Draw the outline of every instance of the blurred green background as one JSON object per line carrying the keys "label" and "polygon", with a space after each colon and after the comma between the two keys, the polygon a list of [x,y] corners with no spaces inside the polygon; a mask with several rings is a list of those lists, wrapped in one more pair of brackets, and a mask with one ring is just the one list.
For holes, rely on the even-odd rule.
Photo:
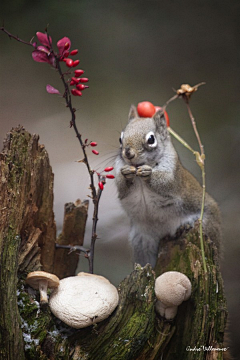
{"label": "blurred green background", "polygon": [[[189,1],[120,0],[116,1],[79,0],[63,1],[32,1],[28,0],[10,1],[1,0],[0,20],[10,32],[29,42],[38,30],[43,32],[47,24],[54,43],[66,35],[72,40],[72,49],[79,48],[80,68],[84,69],[89,81],[90,89],[84,91],[82,98],[74,98],[74,105],[78,108],[77,121],[83,136],[99,143],[100,156],[89,156],[94,169],[102,170],[107,165],[112,165],[118,149],[119,134],[126,123],[130,105],[145,100],[161,105],[174,94],[173,89],[177,89],[182,83],[196,84],[205,80],[206,84],[192,96],[191,105],[205,147],[206,157],[207,190],[218,202],[222,212],[225,250],[222,269],[229,309],[230,350],[237,359],[240,352],[239,342],[240,256],[239,236],[240,194],[240,169],[239,74],[240,47],[239,40],[240,1]],[[5,34],[0,33],[0,84],[1,142],[11,127],[21,124],[29,131],[40,135],[40,142],[46,145],[55,176],[55,210],[58,229],[61,229],[64,202],[87,198],[89,181],[84,166],[76,162],[82,155],[69,123],[70,117],[63,100],[56,95],[48,95],[45,88],[48,83],[62,90],[58,74],[48,65],[34,62],[31,57],[31,48],[8,38]],[[131,251],[127,242],[128,220],[120,207],[114,182],[109,181],[104,191],[100,209],[98,232],[99,238],[96,247],[95,271],[108,277],[116,285],[132,270]],[[186,108],[180,99],[169,105],[168,111],[172,128],[193,146],[197,147]],[[176,144],[182,163],[201,180],[201,174],[191,155],[180,145]],[[85,246],[89,243],[91,220],[90,214],[86,235]],[[87,269],[83,259],[79,265],[79,269]]]}

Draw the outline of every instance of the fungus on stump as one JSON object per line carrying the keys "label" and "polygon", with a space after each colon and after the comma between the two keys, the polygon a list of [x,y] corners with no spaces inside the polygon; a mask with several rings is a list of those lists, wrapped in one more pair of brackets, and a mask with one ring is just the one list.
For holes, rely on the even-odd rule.
{"label": "fungus on stump", "polygon": [[[31,359],[69,359],[108,360],[112,359],[125,360],[156,360],[162,357],[166,360],[182,359],[187,360],[196,358],[196,353],[186,350],[187,346],[210,346],[222,348],[227,313],[222,280],[215,247],[209,239],[205,239],[205,251],[208,273],[206,278],[203,271],[201,253],[197,228],[184,233],[177,239],[167,239],[161,245],[158,262],[155,269],[156,277],[167,271],[177,271],[183,273],[190,279],[192,286],[192,297],[179,306],[176,318],[170,322],[158,316],[155,311],[155,274],[149,265],[143,268],[139,266],[119,285],[119,305],[110,317],[96,325],[80,329],[70,328],[52,315],[49,309],[39,312],[39,292],[31,293],[25,283],[26,273],[40,269],[41,263],[45,271],[53,272],[46,267],[53,266],[55,234],[55,226],[52,207],[53,190],[52,185],[53,176],[45,148],[38,145],[38,136],[29,134],[19,127],[8,134],[1,157],[1,201],[0,252],[1,259],[0,272],[0,360]],[[197,353],[198,360],[207,358],[222,359],[223,351],[212,353],[202,351]],[[47,257],[50,261],[44,262]]]}

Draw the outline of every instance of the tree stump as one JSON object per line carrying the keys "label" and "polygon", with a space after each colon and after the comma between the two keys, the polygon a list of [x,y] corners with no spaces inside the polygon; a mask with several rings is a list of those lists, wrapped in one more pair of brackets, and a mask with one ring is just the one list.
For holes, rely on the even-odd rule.
{"label": "tree stump", "polygon": [[[143,268],[136,264],[134,271],[118,286],[120,301],[118,307],[108,319],[84,329],[72,329],[53,316],[49,309],[39,309],[39,294],[26,285],[25,279],[28,272],[41,268],[50,272],[54,271],[54,256],[56,260],[55,246],[56,232],[53,213],[53,176],[45,148],[38,144],[38,136],[28,133],[20,127],[8,133],[1,156],[1,187],[0,191],[1,203],[0,250],[1,259],[0,272],[0,359],[5,360],[40,359],[44,360],[63,359],[107,360],[114,359],[135,360],[216,359],[223,359],[223,350],[210,351],[210,347],[224,349],[223,341],[227,312],[222,280],[218,262],[217,251],[209,238],[205,240],[205,249],[208,273],[206,277],[203,271],[201,254],[197,227],[186,231],[177,239],[167,239],[161,244],[158,262],[154,272],[149,264]],[[192,283],[192,297],[180,306],[176,318],[172,321],[167,321],[156,314],[154,307],[156,301],[154,290],[155,276],[169,270],[177,270],[187,275]],[[73,228],[78,224],[75,215],[71,215]],[[64,237],[66,242],[71,243],[69,239],[70,235],[65,233]],[[75,234],[74,238],[82,238]]]}
{"label": "tree stump", "polygon": [[[83,246],[85,228],[87,219],[89,200],[82,201],[78,200],[74,203],[69,203],[65,204],[65,209],[62,233],[58,236],[57,243],[60,245],[72,245],[70,246],[78,245]],[[75,252],[69,253],[69,249],[60,248],[55,252],[54,261],[54,266],[53,273],[61,279],[69,276],[74,275],[77,268],[78,262],[78,257]]]}

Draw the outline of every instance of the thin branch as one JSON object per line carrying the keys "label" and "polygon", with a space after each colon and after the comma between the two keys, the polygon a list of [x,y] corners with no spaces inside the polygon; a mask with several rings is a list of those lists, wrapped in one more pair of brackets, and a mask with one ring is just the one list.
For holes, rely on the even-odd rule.
{"label": "thin branch", "polygon": [[201,169],[202,173],[202,198],[201,211],[199,221],[200,242],[202,255],[204,271],[205,273],[205,278],[207,275],[207,269],[206,265],[204,249],[203,234],[203,229],[202,225],[204,212],[205,200],[206,191],[205,178],[205,156],[203,144],[202,144],[199,133],[197,129],[196,123],[191,110],[189,103],[189,98],[184,96],[183,97],[183,98],[187,106],[188,113],[195,133],[199,146],[201,154],[200,158],[201,162],[199,165]]}
{"label": "thin branch", "polygon": [[168,129],[169,133],[173,136],[185,147],[195,155],[196,153],[196,151],[192,149],[190,145],[179,135],[170,127],[168,127]]}
{"label": "thin branch", "polygon": [[10,39],[12,38],[19,42],[24,44],[27,45],[34,47],[35,47],[31,41],[29,42],[27,42],[21,39],[17,36],[15,36],[9,32],[3,27],[0,27],[1,32],[2,31],[8,35]]}
{"label": "thin branch", "polygon": [[79,245],[63,245],[56,243],[55,242],[55,247],[58,248],[69,249],[70,251],[70,253],[74,251],[78,251],[77,250],[84,253],[87,256],[89,256],[90,250],[87,249]]}
{"label": "thin branch", "polygon": [[59,63],[59,59],[55,56],[56,62],[56,66],[59,73],[65,89],[64,96],[66,104],[70,111],[72,116],[70,123],[74,130],[81,146],[83,152],[84,158],[82,162],[84,162],[87,168],[90,178],[90,187],[92,194],[92,199],[94,206],[93,220],[92,226],[91,247],[89,265],[89,272],[93,274],[94,251],[95,244],[97,237],[96,231],[98,219],[98,212],[99,202],[101,194],[101,190],[99,188],[98,195],[94,183],[94,172],[90,166],[85,148],[86,147],[82,140],[82,137],[78,130],[76,123],[75,110],[72,106],[70,91],[67,82],[66,82]]}
{"label": "thin branch", "polygon": [[201,155],[196,151],[192,149],[188,143],[184,140],[174,131],[169,127],[168,128],[169,133],[173,135],[178,141],[194,154],[197,162],[201,169],[202,175],[202,199],[200,216],[199,221],[199,234],[201,250],[202,256],[203,266],[205,274],[205,279],[207,282],[207,270],[205,257],[203,237],[203,229],[202,225],[204,212],[205,200],[206,193],[205,174],[205,158],[204,147],[201,141],[200,136],[197,129],[196,123],[191,110],[189,103],[189,99],[193,92],[197,91],[198,87],[206,83],[202,82],[192,87],[187,84],[182,85],[180,89],[176,91],[178,93],[171,98],[164,104],[163,109],[165,110],[168,105],[173,101],[178,98],[182,97],[185,102],[187,106],[188,113],[200,148]]}
{"label": "thin branch", "polygon": [[195,120],[192,113],[189,103],[189,100],[185,98],[184,99],[186,103],[189,116],[191,120],[192,124],[196,137],[198,141],[199,146],[201,153],[201,155],[204,155],[204,148],[200,138],[199,132],[198,132]]}
{"label": "thin branch", "polygon": [[75,251],[79,251],[84,253],[84,257],[87,258],[89,264],[89,268],[90,270],[91,256],[91,251],[79,245],[73,245],[75,246],[69,245],[63,245],[56,243],[55,244],[55,248],[60,248],[67,249],[71,250],[68,252],[71,253]]}
{"label": "thin branch", "polygon": [[93,262],[94,258],[94,254],[95,244],[97,238],[97,234],[96,232],[98,219],[99,203],[102,192],[102,190],[100,189],[98,189],[97,198],[95,203],[94,206],[93,222],[92,229],[91,243],[90,252],[90,267],[89,272],[92,273],[93,273],[94,269]]}
{"label": "thin branch", "polygon": [[168,100],[167,101],[162,107],[162,108],[164,112],[166,108],[170,103],[180,97],[179,96],[177,93],[176,95],[175,95]]}

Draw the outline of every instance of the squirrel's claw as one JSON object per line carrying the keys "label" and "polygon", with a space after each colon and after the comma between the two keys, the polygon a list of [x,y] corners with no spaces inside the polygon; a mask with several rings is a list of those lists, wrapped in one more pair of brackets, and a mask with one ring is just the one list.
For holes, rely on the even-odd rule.
{"label": "squirrel's claw", "polygon": [[143,165],[137,168],[137,170],[136,175],[141,177],[146,178],[150,176],[151,176],[152,172],[152,168],[150,166],[146,165]]}
{"label": "squirrel's claw", "polygon": [[122,167],[121,172],[124,177],[128,179],[133,179],[131,178],[135,177],[137,169],[136,171],[136,168],[134,166],[124,165],[126,166]]}

